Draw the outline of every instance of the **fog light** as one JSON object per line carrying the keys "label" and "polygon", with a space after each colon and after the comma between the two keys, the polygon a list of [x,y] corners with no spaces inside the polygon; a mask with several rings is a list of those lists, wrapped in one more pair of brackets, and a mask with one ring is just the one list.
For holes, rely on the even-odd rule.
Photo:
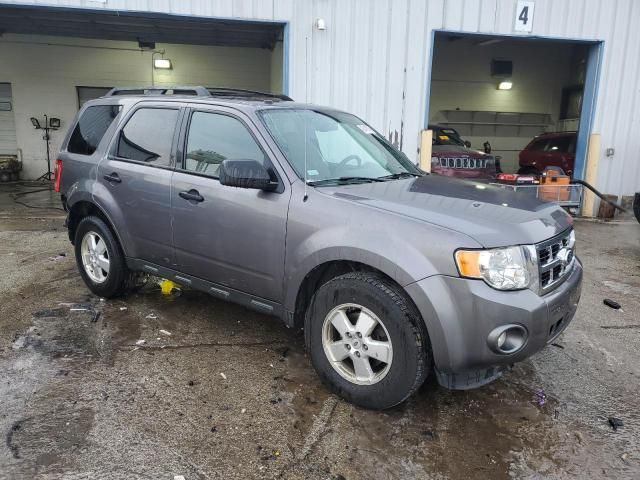
{"label": "fog light", "polygon": [[490,349],[496,353],[501,354],[513,354],[523,348],[526,342],[528,333],[526,329],[522,325],[514,324],[509,324],[498,327],[491,331],[487,339],[487,342]]}

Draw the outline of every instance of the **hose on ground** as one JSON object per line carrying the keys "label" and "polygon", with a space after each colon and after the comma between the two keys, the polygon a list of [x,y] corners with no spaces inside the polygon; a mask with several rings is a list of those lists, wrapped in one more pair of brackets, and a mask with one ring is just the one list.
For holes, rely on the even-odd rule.
{"label": "hose on ground", "polygon": [[597,196],[604,202],[621,211],[626,213],[628,209],[626,209],[619,204],[610,200],[605,197],[605,195],[600,192],[594,187],[588,183],[582,180],[574,179],[572,183],[580,184],[587,188]]}

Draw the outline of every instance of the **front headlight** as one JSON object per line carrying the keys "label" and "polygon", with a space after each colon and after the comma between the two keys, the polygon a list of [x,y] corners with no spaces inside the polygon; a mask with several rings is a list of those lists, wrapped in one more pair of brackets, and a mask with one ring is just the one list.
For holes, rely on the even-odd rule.
{"label": "front headlight", "polygon": [[501,290],[515,290],[527,288],[532,282],[534,275],[524,247],[520,246],[482,250],[459,250],[455,252],[456,263],[461,276],[469,278],[483,279],[491,287]]}

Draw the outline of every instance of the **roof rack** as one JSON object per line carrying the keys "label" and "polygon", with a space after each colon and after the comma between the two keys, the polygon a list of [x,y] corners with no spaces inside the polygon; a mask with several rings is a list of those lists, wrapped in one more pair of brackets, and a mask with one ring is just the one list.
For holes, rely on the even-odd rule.
{"label": "roof rack", "polygon": [[218,97],[251,98],[259,98],[274,99],[286,101],[294,101],[289,97],[282,94],[275,94],[252,90],[220,87],[206,88],[202,86],[188,86],[156,87],[117,87],[110,90],[105,96],[130,95],[160,96],[163,95],[182,95],[204,97],[209,97],[213,96]]}
{"label": "roof rack", "polygon": [[212,96],[205,87],[199,86],[174,86],[172,87],[123,87],[121,88],[117,87],[110,90],[105,96],[128,95],[148,95],[152,96],[157,95],[176,95],[199,96]]}
{"label": "roof rack", "polygon": [[289,96],[282,94],[275,94],[253,90],[219,87],[213,87],[208,89],[208,90],[212,96],[222,97],[226,96],[231,97],[238,97],[247,98],[262,97],[287,101],[294,101]]}

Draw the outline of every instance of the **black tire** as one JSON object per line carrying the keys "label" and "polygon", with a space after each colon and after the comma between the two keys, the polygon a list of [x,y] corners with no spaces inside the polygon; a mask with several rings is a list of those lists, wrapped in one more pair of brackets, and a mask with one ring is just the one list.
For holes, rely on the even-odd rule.
{"label": "black tire", "polygon": [[640,221],[640,191],[639,193],[635,193],[633,206],[633,210],[636,218],[639,223]]}
{"label": "black tire", "polygon": [[[305,315],[305,339],[314,367],[323,381],[327,384],[338,394],[350,402],[366,408],[379,410],[392,407],[404,401],[416,391],[424,382],[431,368],[431,359],[430,344],[424,323],[412,303],[397,285],[380,275],[368,272],[352,272],[335,278],[322,285],[315,294]],[[340,305],[351,303],[361,305],[382,319],[393,348],[393,357],[388,371],[384,377],[376,383],[368,385],[360,385],[347,380],[335,370],[326,355],[322,344],[324,319],[331,310]]]}
{"label": "black tire", "polygon": [[527,167],[522,167],[518,170],[517,174],[522,175],[532,175],[539,176],[540,172],[534,167],[529,166]]}
{"label": "black tire", "polygon": [[[76,262],[83,281],[92,292],[100,297],[111,298],[122,295],[134,288],[137,283],[137,274],[127,268],[123,251],[117,239],[107,224],[100,218],[96,216],[87,216],[80,221],[76,229],[74,240]],[[83,265],[81,253],[81,244],[85,235],[91,231],[95,232],[105,241],[110,264],[108,273],[105,282],[95,283],[88,275]]]}

